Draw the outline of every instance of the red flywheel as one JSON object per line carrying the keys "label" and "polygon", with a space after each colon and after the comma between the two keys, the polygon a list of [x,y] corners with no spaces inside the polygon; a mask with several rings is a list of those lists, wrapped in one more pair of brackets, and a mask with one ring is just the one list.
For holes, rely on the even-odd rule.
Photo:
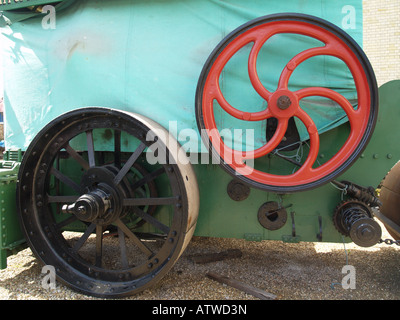
{"label": "red flywheel", "polygon": [[[225,37],[214,50],[206,62],[199,79],[196,95],[196,116],[199,129],[207,134],[202,134],[203,142],[210,147],[214,157],[218,158],[222,167],[229,173],[253,187],[269,191],[286,193],[305,190],[317,187],[330,181],[342,173],[357,159],[368,143],[376,123],[378,107],[378,94],[376,80],[371,65],[360,47],[349,35],[336,26],[319,18],[301,14],[275,14],[255,19],[241,26]],[[357,93],[357,108],[353,107],[349,100],[336,91],[326,87],[313,86],[295,90],[289,90],[289,79],[300,64],[315,56],[330,56],[342,60],[350,71]],[[343,109],[348,119],[350,130],[348,137],[334,155],[320,166],[315,166],[320,149],[320,137],[317,126],[312,118],[299,104],[302,99],[315,96],[330,99]],[[260,51],[272,37],[280,34],[294,34],[308,37],[318,40],[323,45],[304,50],[290,59],[279,76],[276,91],[267,90],[260,79],[257,68],[257,62]],[[298,166],[295,172],[283,175],[267,172],[247,165],[248,160],[262,158],[273,152],[283,140],[291,118],[297,118],[305,127],[309,138],[307,142],[309,149],[307,157]],[[247,46],[251,46],[247,64],[248,77],[256,93],[265,101],[267,106],[264,110],[252,112],[235,108],[224,96],[220,81],[224,68],[237,52]],[[263,145],[251,151],[237,150],[223,142],[214,109],[217,103],[224,112],[235,118],[244,121],[267,121],[273,117],[278,121],[273,136]]]}

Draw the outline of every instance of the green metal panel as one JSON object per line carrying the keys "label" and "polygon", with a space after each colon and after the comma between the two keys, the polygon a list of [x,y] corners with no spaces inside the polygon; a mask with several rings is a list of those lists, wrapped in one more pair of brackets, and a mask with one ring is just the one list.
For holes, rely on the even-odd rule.
{"label": "green metal panel", "polygon": [[10,161],[1,161],[0,164],[0,269],[5,269],[7,266],[7,257],[11,254],[16,252],[21,248],[25,247],[25,239],[21,231],[17,215],[16,214],[16,208],[15,197],[17,177],[20,162]]}
{"label": "green metal panel", "polygon": [[357,181],[360,185],[368,185],[377,186],[395,163],[400,160],[400,149],[399,145],[400,137],[399,127],[400,115],[400,80],[393,80],[382,85],[379,89],[379,109],[377,123],[372,137],[367,147],[361,156],[357,161],[346,173],[343,177],[343,179],[353,180]]}

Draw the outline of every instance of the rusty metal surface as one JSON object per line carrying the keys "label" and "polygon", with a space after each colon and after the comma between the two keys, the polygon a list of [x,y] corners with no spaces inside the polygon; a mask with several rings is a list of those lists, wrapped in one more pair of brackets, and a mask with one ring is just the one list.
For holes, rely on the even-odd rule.
{"label": "rusty metal surface", "polygon": [[[380,199],[382,203],[380,210],[383,215],[395,223],[395,224],[400,225],[400,162],[398,162],[392,169],[385,178],[382,184],[380,195]],[[400,236],[396,232],[392,230],[388,231],[396,240],[400,240]]]}

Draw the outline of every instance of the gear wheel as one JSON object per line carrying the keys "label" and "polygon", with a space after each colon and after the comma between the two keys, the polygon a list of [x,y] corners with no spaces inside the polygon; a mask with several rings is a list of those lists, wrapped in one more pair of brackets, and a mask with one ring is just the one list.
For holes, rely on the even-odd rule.
{"label": "gear wheel", "polygon": [[350,237],[355,244],[364,247],[369,247],[378,243],[381,237],[382,232],[380,226],[373,218],[372,212],[369,206],[363,202],[355,199],[349,199],[338,204],[333,215],[333,222],[336,228],[342,235]]}
{"label": "gear wheel", "polygon": [[347,213],[358,214],[366,214],[370,218],[372,218],[372,212],[368,205],[363,202],[356,199],[350,199],[340,202],[336,207],[333,216],[333,222],[335,227],[342,235],[349,236],[349,233],[347,229],[343,224],[343,214]]}

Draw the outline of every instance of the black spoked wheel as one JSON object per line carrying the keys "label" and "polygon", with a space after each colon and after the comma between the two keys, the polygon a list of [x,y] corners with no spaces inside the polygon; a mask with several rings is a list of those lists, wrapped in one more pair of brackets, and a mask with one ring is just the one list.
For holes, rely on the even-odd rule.
{"label": "black spoked wheel", "polygon": [[[33,252],[44,264],[54,266],[58,279],[78,292],[100,297],[119,297],[134,294],[151,286],[167,273],[183,252],[193,234],[196,224],[199,204],[197,181],[190,164],[183,164],[178,161],[185,156],[176,140],[169,136],[168,132],[156,123],[140,115],[102,108],[83,108],[61,115],[46,126],[34,139],[25,154],[21,166],[17,188],[17,202],[20,220],[28,242]],[[160,161],[147,161],[150,154]]]}

